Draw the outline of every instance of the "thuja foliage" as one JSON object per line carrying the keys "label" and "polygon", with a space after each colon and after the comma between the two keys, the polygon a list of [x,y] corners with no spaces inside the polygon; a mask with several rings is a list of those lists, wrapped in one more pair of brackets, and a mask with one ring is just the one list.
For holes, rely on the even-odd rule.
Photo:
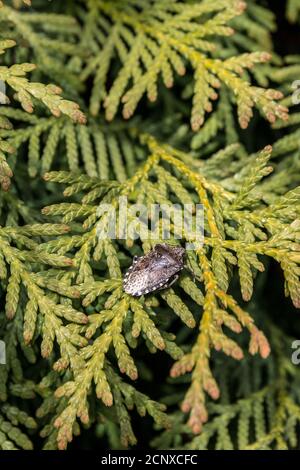
{"label": "thuja foliage", "polygon": [[[299,446],[300,397],[299,392],[300,370],[291,358],[299,327],[296,309],[300,307],[300,232],[299,93],[300,61],[294,50],[276,51],[277,14],[286,16],[286,24],[299,22],[300,1],[288,0],[280,13],[270,10],[263,1],[96,0],[64,2],[14,1],[0,3],[0,172],[1,194],[0,261],[1,295],[0,338],[6,349],[5,364],[0,364],[0,449],[65,449],[69,444],[78,448],[121,448],[138,445],[177,449],[289,449]],[[163,240],[163,224],[154,239],[150,237],[148,224],[141,238],[104,239],[98,235],[109,226],[113,212],[99,212],[100,203],[110,204],[116,211],[118,223],[125,215],[130,222],[135,204],[161,204],[169,214],[171,237],[166,243],[186,245],[195,242],[195,234],[187,229],[180,239],[174,206],[201,204],[204,209],[204,244],[187,251],[187,261],[193,274],[184,271],[174,286],[136,299],[123,292],[122,277],[135,256],[146,253]],[[123,197],[128,199],[126,209],[118,210]]]}

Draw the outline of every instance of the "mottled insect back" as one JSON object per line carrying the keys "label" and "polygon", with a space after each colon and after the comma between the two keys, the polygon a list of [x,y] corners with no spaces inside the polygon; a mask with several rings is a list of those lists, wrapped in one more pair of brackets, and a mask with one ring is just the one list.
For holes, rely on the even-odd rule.
{"label": "mottled insect back", "polygon": [[177,280],[179,273],[184,267],[185,249],[181,247],[175,247],[165,244],[157,244],[152,251],[141,257],[135,257],[132,264],[126,273],[123,281],[123,285],[125,292],[133,296],[140,296],[151,292],[169,287],[172,284]]}

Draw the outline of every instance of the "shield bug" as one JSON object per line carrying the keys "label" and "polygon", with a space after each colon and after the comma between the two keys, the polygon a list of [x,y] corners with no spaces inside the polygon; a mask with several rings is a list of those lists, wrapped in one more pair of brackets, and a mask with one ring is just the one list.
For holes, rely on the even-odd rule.
{"label": "shield bug", "polygon": [[167,244],[158,244],[150,252],[143,256],[139,257],[135,257],[132,264],[126,273],[123,282],[123,287],[125,292],[133,296],[140,296],[151,292],[169,287],[178,279],[179,273],[184,267],[185,249],[181,247],[174,247]]}

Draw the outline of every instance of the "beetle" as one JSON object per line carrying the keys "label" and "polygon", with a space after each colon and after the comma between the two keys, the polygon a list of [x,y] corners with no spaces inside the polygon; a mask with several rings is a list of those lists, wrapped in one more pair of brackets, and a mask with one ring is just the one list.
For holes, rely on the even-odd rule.
{"label": "beetle", "polygon": [[180,271],[184,268],[185,256],[186,252],[184,248],[173,246],[166,244],[157,244],[150,252],[143,256],[138,257],[134,257],[132,265],[129,268],[124,276],[123,285],[125,292],[133,296],[140,296],[158,290],[168,288],[178,279]]}

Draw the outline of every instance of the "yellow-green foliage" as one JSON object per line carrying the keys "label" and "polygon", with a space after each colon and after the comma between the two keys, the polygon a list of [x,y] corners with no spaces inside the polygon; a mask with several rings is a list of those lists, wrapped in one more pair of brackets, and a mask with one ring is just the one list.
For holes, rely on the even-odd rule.
{"label": "yellow-green foliage", "polygon": [[[299,112],[287,113],[291,107],[290,84],[299,77],[299,56],[279,57],[273,50],[271,34],[276,28],[276,16],[257,1],[104,0],[74,1],[66,6],[60,1],[48,5],[38,0],[30,8],[30,2],[6,1],[0,8],[0,136],[0,268],[1,288],[0,339],[6,343],[7,365],[0,365],[0,449],[33,448],[41,435],[44,449],[63,448],[86,432],[104,446],[119,449],[139,443],[139,431],[132,428],[131,413],[134,408],[142,419],[147,413],[155,424],[149,435],[155,448],[218,449],[267,449],[296,447],[300,415],[299,394],[295,391],[300,374],[290,360],[291,328],[277,321],[263,290],[271,273],[280,268],[289,307],[299,308],[300,220]],[[107,228],[111,215],[98,213],[99,203],[110,203],[117,210],[121,196],[128,198],[127,218],[134,204],[202,204],[204,211],[204,245],[186,253],[195,278],[184,271],[173,287],[134,299],[123,291],[121,278],[135,256],[148,252],[163,237],[119,240],[99,239],[98,230]],[[174,215],[171,211],[171,244],[195,243],[195,236],[187,230],[179,241]],[[287,16],[290,21],[298,20],[299,1],[288,1]],[[155,384],[156,357],[160,358],[166,374]],[[258,132],[259,126],[269,127],[269,120],[278,136]]]}

